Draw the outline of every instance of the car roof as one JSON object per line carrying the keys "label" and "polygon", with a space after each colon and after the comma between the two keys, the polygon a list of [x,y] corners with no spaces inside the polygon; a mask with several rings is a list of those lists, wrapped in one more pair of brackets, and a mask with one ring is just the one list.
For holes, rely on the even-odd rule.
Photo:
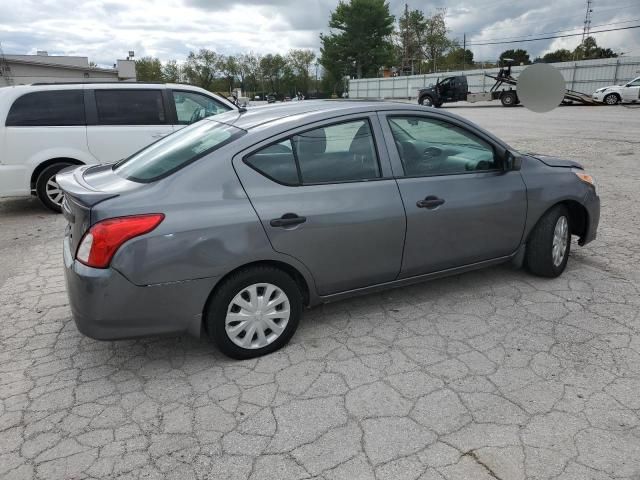
{"label": "car roof", "polygon": [[[400,102],[377,100],[303,100],[305,101],[283,103],[279,104],[250,107],[244,111],[233,110],[229,112],[212,117],[208,119],[228,124],[247,130],[270,123],[288,120],[293,123],[300,121],[301,117],[324,115],[328,118],[365,112],[391,110],[424,111],[428,107]],[[459,118],[455,115],[440,111],[438,113],[455,118]]]}

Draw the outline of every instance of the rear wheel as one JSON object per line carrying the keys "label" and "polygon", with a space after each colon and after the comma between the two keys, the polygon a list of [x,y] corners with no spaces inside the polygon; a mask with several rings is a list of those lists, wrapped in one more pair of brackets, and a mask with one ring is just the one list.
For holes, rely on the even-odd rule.
{"label": "rear wheel", "polygon": [[529,271],[535,275],[554,278],[560,275],[565,269],[570,252],[571,240],[570,218],[566,207],[558,205],[547,212],[540,220],[532,232],[526,247],[526,265]]}
{"label": "rear wheel", "polygon": [[618,95],[614,93],[609,93],[611,94],[606,95],[603,100],[605,104],[610,105],[615,105],[619,103],[620,99]]}
{"label": "rear wheel", "polygon": [[60,162],[46,167],[39,175],[36,181],[36,193],[43,205],[52,210],[59,213],[62,211],[61,206],[63,198],[63,193],[55,179],[56,174],[61,170],[74,164],[66,162]]}
{"label": "rear wheel", "polygon": [[206,318],[207,331],[222,352],[228,356],[237,359],[246,359],[268,354],[284,346],[294,334],[302,315],[303,299],[299,286],[288,274],[276,268],[263,266],[240,270],[228,278],[217,290],[208,308]]}
{"label": "rear wheel", "polygon": [[506,107],[510,107],[515,105],[518,103],[518,99],[516,93],[511,91],[506,91],[501,95],[500,99],[502,103],[502,105]]}

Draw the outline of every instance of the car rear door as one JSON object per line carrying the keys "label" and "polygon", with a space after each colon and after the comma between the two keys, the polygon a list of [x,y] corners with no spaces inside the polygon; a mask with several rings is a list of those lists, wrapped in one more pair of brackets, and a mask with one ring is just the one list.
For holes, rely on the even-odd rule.
{"label": "car rear door", "polygon": [[386,149],[379,142],[383,136],[375,113],[341,117],[337,120],[316,123],[295,129],[254,146],[234,158],[234,167],[248,195],[275,250],[296,258],[312,272],[319,295],[326,295],[394,280],[399,275],[405,231],[405,215],[396,182],[392,177]]}
{"label": "car rear door", "polygon": [[90,88],[86,90],[85,101],[90,107],[87,118],[87,142],[89,150],[101,163],[112,163],[129,156],[174,131],[167,106],[169,100],[167,90],[160,88]]}
{"label": "car rear door", "polygon": [[382,127],[390,149],[390,156],[407,215],[407,231],[401,273],[402,278],[450,269],[510,255],[519,248],[525,225],[527,206],[525,185],[518,171],[504,171],[492,140],[467,125],[455,120],[421,113],[398,112],[381,115]]}

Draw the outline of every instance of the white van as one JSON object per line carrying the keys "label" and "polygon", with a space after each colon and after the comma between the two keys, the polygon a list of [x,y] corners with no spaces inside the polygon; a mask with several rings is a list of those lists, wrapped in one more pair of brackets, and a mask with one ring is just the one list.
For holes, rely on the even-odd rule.
{"label": "white van", "polygon": [[39,84],[0,88],[0,197],[37,195],[44,205],[59,212],[63,196],[55,181],[55,175],[61,169],[74,164],[112,163],[129,156],[149,144],[189,124],[208,116],[228,111],[236,107],[226,99],[197,87],[179,84],[125,83],[71,83],[67,84]]}

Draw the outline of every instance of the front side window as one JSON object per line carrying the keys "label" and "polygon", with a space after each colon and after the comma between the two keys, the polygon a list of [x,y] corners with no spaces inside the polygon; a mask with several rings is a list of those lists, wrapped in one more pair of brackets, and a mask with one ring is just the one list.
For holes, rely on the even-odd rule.
{"label": "front side window", "polygon": [[389,123],[399,155],[403,165],[406,176],[420,176],[454,174],[494,170],[499,168],[491,145],[474,134],[459,126],[439,120],[420,117],[390,117]]}
{"label": "front side window", "polygon": [[633,87],[640,86],[640,78],[637,78],[627,84],[628,87]]}
{"label": "front side window", "polygon": [[96,89],[95,95],[98,119],[98,124],[103,125],[158,125],[167,123],[161,90],[148,90],[136,89],[128,90],[118,89],[110,90]]}
{"label": "front side window", "polygon": [[126,179],[145,183],[150,182],[163,178],[245,134],[244,130],[225,124],[213,121],[208,121],[187,127],[155,143],[113,166],[115,173]]}
{"label": "front side window", "polygon": [[229,111],[230,108],[208,96],[198,93],[186,91],[179,91],[173,90],[173,96],[178,120],[178,124],[187,125],[195,122],[207,117]]}
{"label": "front side window", "polygon": [[292,143],[299,166],[303,184],[327,183],[368,180],[380,177],[380,170],[373,137],[368,120],[358,120],[333,125],[312,130],[296,135],[292,139]]}
{"label": "front side window", "polygon": [[72,126],[85,125],[84,95],[82,90],[62,90],[60,91],[44,91],[29,93],[18,98],[11,107],[6,120],[6,126]]}

